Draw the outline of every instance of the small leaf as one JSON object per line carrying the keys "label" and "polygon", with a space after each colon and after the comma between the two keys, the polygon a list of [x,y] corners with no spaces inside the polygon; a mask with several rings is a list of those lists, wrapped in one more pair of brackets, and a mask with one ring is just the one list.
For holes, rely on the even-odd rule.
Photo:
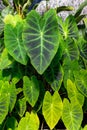
{"label": "small leaf", "polygon": [[79,130],[79,129],[81,125],[81,123],[83,119],[83,114],[82,109],[79,103],[75,101],[72,102],[72,100],[70,104],[69,101],[66,99],[64,99],[63,104],[63,109],[62,118],[63,122],[68,130]]}
{"label": "small leaf", "polygon": [[19,99],[17,103],[18,109],[17,110],[20,117],[22,117],[24,114],[26,110],[26,102],[25,98],[21,98],[23,99]]}
{"label": "small leaf", "polygon": [[78,36],[78,30],[77,25],[75,21],[75,18],[71,15],[69,15],[64,22],[62,19],[63,18],[58,17],[58,26],[59,30],[62,35],[64,39],[71,38],[77,38]]}
{"label": "small leaf", "polygon": [[31,114],[27,112],[26,113],[25,117],[21,118],[21,119],[18,126],[18,130],[38,130],[39,128],[39,119],[36,113],[31,112]]}
{"label": "small leaf", "polygon": [[8,66],[12,64],[11,58],[10,60],[7,50],[5,49],[7,48],[5,48],[2,53],[0,57],[0,69],[3,70],[1,69],[6,69]]}
{"label": "small leaf", "polygon": [[77,89],[75,85],[75,83],[73,83],[69,78],[67,81],[67,88],[68,96],[70,100],[74,100],[75,97],[76,99],[82,107],[84,102],[84,97]]}
{"label": "small leaf", "polygon": [[42,17],[34,10],[31,11],[27,16],[24,28],[23,35],[24,45],[28,55],[30,59],[32,64],[39,74],[43,74],[43,73],[47,68],[50,64],[56,53],[59,45],[58,29],[58,25],[56,11],[52,9],[49,10],[49,11],[45,13],[43,17]]}
{"label": "small leaf", "polygon": [[9,112],[11,112],[14,107],[16,100],[16,88],[14,84],[12,83],[8,84],[10,83],[7,81],[0,81],[1,87],[0,85],[0,89],[1,93],[8,94],[9,96]]}
{"label": "small leaf", "polygon": [[4,93],[1,94],[0,92],[0,123],[1,125],[3,121],[8,113],[9,103],[9,95]]}
{"label": "small leaf", "polygon": [[26,99],[32,107],[34,106],[38,99],[39,95],[39,86],[38,81],[34,75],[33,77],[32,75],[31,80],[26,76],[24,76],[23,81],[24,82],[23,85],[24,83],[23,87],[23,91]]}
{"label": "small leaf", "polygon": [[57,91],[52,95],[54,96],[51,96],[50,92],[47,91],[45,94],[44,100],[43,103],[42,111],[45,119],[46,121],[46,122],[50,128],[51,129],[53,129],[58,122],[62,114],[62,108],[63,106],[62,101],[60,97],[60,96]]}
{"label": "small leaf", "polygon": [[79,52],[78,47],[76,41],[76,40],[68,38],[62,45],[63,47],[64,53],[63,54],[64,58],[68,58],[70,60],[78,60],[79,58]]}

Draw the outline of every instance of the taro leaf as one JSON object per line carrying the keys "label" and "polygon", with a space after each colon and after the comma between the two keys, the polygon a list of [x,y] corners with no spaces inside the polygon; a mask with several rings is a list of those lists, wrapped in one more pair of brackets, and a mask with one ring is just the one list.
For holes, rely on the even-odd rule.
{"label": "taro leaf", "polygon": [[76,101],[69,103],[70,102],[66,99],[64,99],[63,104],[63,108],[62,119],[64,124],[68,130],[79,130],[79,128],[80,128],[83,117],[83,114],[82,109],[79,103]]}
{"label": "taro leaf", "polygon": [[39,95],[39,86],[38,81],[34,75],[33,77],[32,75],[31,80],[26,76],[24,76],[23,81],[23,91],[26,99],[33,108],[38,99]]}
{"label": "taro leaf", "polygon": [[18,126],[18,130],[38,130],[39,128],[39,119],[36,113],[31,112],[31,114],[27,112],[26,113],[25,117],[21,118],[21,119]]}
{"label": "taro leaf", "polygon": [[71,15],[69,15],[64,22],[63,20],[62,22],[62,18],[58,17],[58,27],[60,32],[64,38],[64,39],[71,38],[77,38],[78,36],[78,30],[77,25],[73,16]]}
{"label": "taro leaf", "polygon": [[4,69],[8,68],[10,64],[11,65],[12,64],[12,60],[11,60],[10,56],[9,56],[7,51],[6,48],[5,48],[2,53],[0,57],[0,68],[1,70]]}
{"label": "taro leaf", "polygon": [[9,99],[9,95],[4,93],[1,94],[0,92],[0,125],[2,123],[8,113]]}
{"label": "taro leaf", "polygon": [[82,107],[84,102],[84,97],[77,89],[75,85],[75,83],[73,83],[69,78],[67,81],[67,90],[69,99],[72,100],[75,98],[76,98],[76,99],[79,103]]}
{"label": "taro leaf", "polygon": [[50,64],[57,51],[59,45],[58,30],[58,25],[56,11],[52,9],[50,10],[44,14],[44,16],[42,17],[34,10],[29,13],[26,19],[26,22],[24,27],[23,36],[25,48],[29,57],[30,57],[31,62],[34,67],[38,72],[38,73],[42,74],[47,68]]}
{"label": "taro leaf", "polygon": [[[26,51],[25,51],[23,42],[22,37],[23,26],[23,22],[24,21],[20,20],[21,19],[17,16],[14,17],[10,15],[9,16],[5,18],[5,24],[6,22],[4,32],[4,37],[5,47],[7,48],[8,52],[14,59],[22,64],[26,65],[27,63],[27,58]],[[18,19],[18,20],[15,19],[19,18]],[[11,17],[11,21],[10,19]],[[19,23],[18,21],[19,19]]]}
{"label": "taro leaf", "polygon": [[22,117],[24,115],[26,108],[26,102],[25,98],[21,98],[23,99],[19,99],[17,102],[17,104],[18,108],[17,106],[18,109],[17,110],[20,117]]}
{"label": "taro leaf", "polygon": [[16,87],[14,83],[10,83],[12,84],[9,84],[8,92],[10,93],[10,98],[9,111],[10,113],[12,111],[16,102],[16,96],[17,98],[16,91]]}
{"label": "taro leaf", "polygon": [[37,112],[40,110],[42,106],[45,93],[45,89],[44,85],[42,81],[39,81],[40,90],[38,99],[33,109]]}
{"label": "taro leaf", "polygon": [[85,96],[87,97],[87,70],[85,70],[81,69],[80,71],[76,71],[74,72],[75,82],[76,86],[81,93]]}
{"label": "taro leaf", "polygon": [[12,117],[8,117],[5,123],[5,129],[8,130],[16,130],[18,123],[15,117],[11,116]]}
{"label": "taro leaf", "polygon": [[[57,58],[56,61],[54,62],[54,59],[50,66],[48,67],[48,69],[45,71],[44,76],[46,78],[47,81],[51,86],[54,91],[58,91],[60,89],[63,80],[63,70],[62,67],[59,62],[57,62]],[[57,63],[56,62],[57,62]]]}
{"label": "taro leaf", "polygon": [[62,114],[62,108],[63,106],[61,98],[57,91],[53,94],[53,95],[52,97],[50,93],[48,90],[45,94],[44,100],[43,103],[42,111],[45,119],[46,121],[46,122],[50,128],[51,129],[53,129],[58,122]]}
{"label": "taro leaf", "polygon": [[67,88],[67,80],[69,79],[73,81],[74,81],[74,76],[73,71],[79,71],[79,68],[78,61],[72,60],[74,61],[65,60],[64,65],[63,63],[64,76],[64,82],[63,80],[64,84],[64,87]]}
{"label": "taro leaf", "polygon": [[70,39],[70,38],[66,40],[65,43],[62,44],[64,52],[63,56],[64,54],[64,59],[66,57],[70,59],[71,60],[78,60],[79,58],[79,52],[76,41],[72,39]]}
{"label": "taro leaf", "polygon": [[9,111],[10,113],[13,109],[16,101],[16,88],[14,84],[12,83],[8,84],[10,83],[7,81],[0,81],[0,86],[1,84],[0,89],[1,93],[8,94],[9,96]]}

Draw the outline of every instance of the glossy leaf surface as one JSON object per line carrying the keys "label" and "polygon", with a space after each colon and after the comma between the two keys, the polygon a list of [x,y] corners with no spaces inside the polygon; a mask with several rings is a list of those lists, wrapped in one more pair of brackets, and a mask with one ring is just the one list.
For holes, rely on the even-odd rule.
{"label": "glossy leaf surface", "polygon": [[50,64],[57,51],[59,45],[58,36],[58,26],[56,12],[52,9],[50,10],[44,14],[44,16],[42,17],[35,11],[34,10],[29,13],[26,19],[26,22],[24,27],[23,36],[25,48],[27,52],[27,53],[30,58],[32,64],[38,72],[40,74],[42,74],[47,68]]}

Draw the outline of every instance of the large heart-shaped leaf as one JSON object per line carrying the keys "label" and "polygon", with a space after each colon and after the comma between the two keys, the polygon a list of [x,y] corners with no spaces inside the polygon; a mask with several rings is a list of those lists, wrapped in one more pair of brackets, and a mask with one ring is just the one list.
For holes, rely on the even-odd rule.
{"label": "large heart-shaped leaf", "polygon": [[70,100],[74,100],[76,97],[76,99],[82,107],[83,104],[84,102],[84,97],[77,89],[75,85],[75,83],[73,83],[69,78],[67,81],[67,88],[68,96]]}
{"label": "large heart-shaped leaf", "polygon": [[39,119],[36,113],[31,112],[31,114],[27,112],[26,113],[25,117],[21,118],[21,119],[18,126],[18,130],[38,130],[39,128]]}
{"label": "large heart-shaped leaf", "polygon": [[47,91],[44,98],[43,105],[42,109],[44,117],[46,121],[46,122],[50,128],[51,129],[53,129],[58,122],[62,114],[62,108],[63,106],[61,98],[57,91],[55,92],[53,96],[51,96],[50,92]]}
{"label": "large heart-shaped leaf", "polygon": [[23,36],[25,48],[27,52],[27,53],[30,58],[32,64],[38,72],[38,73],[42,74],[50,64],[57,51],[59,45],[58,30],[58,25],[56,11],[52,9],[47,12],[46,12],[44,16],[42,17],[34,10],[30,12],[27,16],[25,25],[24,27]]}
{"label": "large heart-shaped leaf", "polygon": [[[27,63],[27,57],[26,52],[24,48],[24,44],[22,38],[23,25],[23,21],[21,19],[20,21],[18,15],[16,18],[12,16],[11,15],[11,20],[9,20],[9,18],[8,16],[6,20],[5,20],[6,22],[4,30],[4,37],[5,47],[7,48],[8,52],[14,59],[22,64],[26,65]],[[17,17],[19,19],[16,21]],[[13,19],[13,22],[10,21],[12,21]],[[19,22],[17,21],[19,20]]]}
{"label": "large heart-shaped leaf", "polygon": [[65,125],[68,130],[79,130],[79,128],[80,128],[83,117],[83,114],[82,109],[79,103],[77,102],[76,101],[76,100],[70,103],[69,102],[67,99],[64,99],[63,104],[63,108],[62,119]]}
{"label": "large heart-shaped leaf", "polygon": [[63,18],[58,17],[59,21],[58,19],[58,25],[60,32],[64,38],[64,39],[71,38],[77,38],[78,36],[78,30],[74,17],[71,15],[69,15],[64,22],[62,19]]}
{"label": "large heart-shaped leaf", "polygon": [[33,77],[32,75],[31,80],[26,76],[24,76],[23,80],[24,84],[23,89],[24,94],[28,102],[29,102],[32,107],[33,107],[38,99],[39,95],[39,86],[38,81],[34,75]]}
{"label": "large heart-shaped leaf", "polygon": [[87,70],[83,70],[83,69],[79,71],[75,71],[74,73],[75,81],[76,86],[81,93],[87,97]]}
{"label": "large heart-shaped leaf", "polygon": [[6,116],[8,112],[9,100],[9,95],[7,94],[3,94],[5,93],[1,94],[0,92],[0,125],[2,123]]}

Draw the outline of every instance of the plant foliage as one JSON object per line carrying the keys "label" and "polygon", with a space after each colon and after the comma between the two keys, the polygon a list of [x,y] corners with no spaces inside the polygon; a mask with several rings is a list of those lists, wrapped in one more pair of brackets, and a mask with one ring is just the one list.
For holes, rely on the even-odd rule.
{"label": "plant foliage", "polygon": [[[60,17],[58,13],[62,11],[72,11],[73,7],[66,6],[58,7],[54,9],[49,9],[46,2],[46,11],[42,14],[38,13],[35,9],[37,7],[40,1],[26,0],[2,0],[0,7],[0,130],[28,130],[51,129],[55,129],[55,130],[60,128],[70,130],[87,130],[87,124],[85,120],[87,111],[87,18],[84,18],[85,14],[81,15],[83,8],[87,5],[87,1],[84,1],[73,15],[69,15],[65,20]],[[83,26],[79,25],[81,20],[83,20]],[[34,4],[38,3],[37,5]]]}

